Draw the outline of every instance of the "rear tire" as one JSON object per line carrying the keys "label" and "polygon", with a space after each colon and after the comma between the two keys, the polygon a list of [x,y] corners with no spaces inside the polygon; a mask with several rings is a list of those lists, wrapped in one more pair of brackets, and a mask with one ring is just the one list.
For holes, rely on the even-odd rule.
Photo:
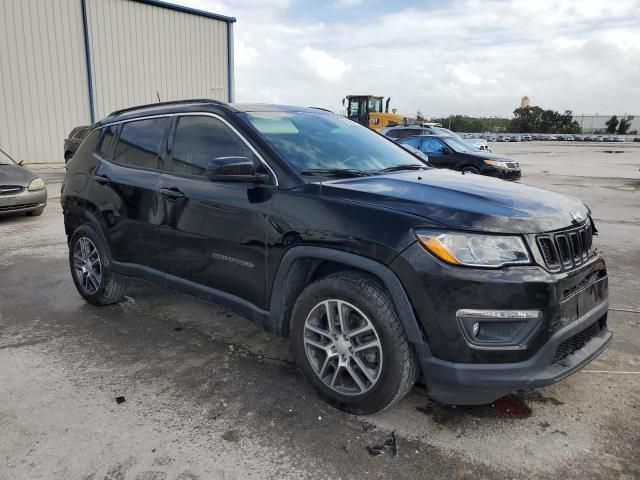
{"label": "rear tire", "polygon": [[291,321],[290,339],[297,366],[325,400],[337,408],[352,414],[369,414],[381,411],[393,405],[403,398],[413,386],[418,375],[416,354],[408,340],[389,294],[374,278],[365,274],[346,271],[333,274],[316,281],[305,288],[294,305]]}
{"label": "rear tire", "polygon": [[111,270],[111,258],[107,248],[101,237],[88,224],[80,227],[74,232],[69,245],[69,261],[72,278],[79,293],[87,302],[99,306],[104,306],[119,302],[125,296],[128,284],[125,278],[115,276]]}

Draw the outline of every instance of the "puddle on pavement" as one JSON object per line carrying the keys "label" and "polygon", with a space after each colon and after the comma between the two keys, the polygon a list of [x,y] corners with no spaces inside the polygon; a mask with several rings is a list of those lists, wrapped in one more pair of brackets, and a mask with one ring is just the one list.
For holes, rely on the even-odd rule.
{"label": "puddle on pavement", "polygon": [[537,391],[522,391],[517,393],[504,396],[490,404],[477,406],[466,406],[446,405],[431,401],[423,406],[416,407],[417,411],[431,417],[434,422],[441,425],[453,425],[461,423],[470,418],[476,419],[485,418],[526,418],[530,417],[534,408],[531,404],[550,404],[554,406],[560,406],[564,403],[552,397],[545,396]]}

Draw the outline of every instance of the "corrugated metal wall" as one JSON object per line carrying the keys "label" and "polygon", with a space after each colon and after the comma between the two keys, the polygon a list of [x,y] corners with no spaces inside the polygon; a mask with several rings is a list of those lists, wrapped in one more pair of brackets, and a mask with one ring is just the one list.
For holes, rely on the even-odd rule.
{"label": "corrugated metal wall", "polygon": [[63,161],[63,141],[69,131],[76,125],[88,122],[90,117],[89,110],[87,78],[81,11],[79,0],[0,0],[0,147],[18,160],[29,162],[48,162]]}
{"label": "corrugated metal wall", "polygon": [[89,42],[91,47],[94,87],[94,99],[97,118],[102,118],[114,110],[134,105],[155,102],[159,94],[162,101],[192,98],[211,98],[228,102],[229,94],[227,44],[227,22],[158,7],[128,0],[87,0],[89,24]]}
{"label": "corrugated metal wall", "polygon": [[[96,118],[100,119],[117,109],[157,101],[158,93],[162,101],[192,98],[210,98],[229,101],[230,69],[233,76],[232,58],[228,58],[228,34],[233,32],[226,21],[130,0],[85,0],[93,82],[93,96]],[[0,147],[16,158],[29,162],[63,162],[63,140],[74,126],[91,123],[87,63],[84,36],[82,0],[0,0]]]}

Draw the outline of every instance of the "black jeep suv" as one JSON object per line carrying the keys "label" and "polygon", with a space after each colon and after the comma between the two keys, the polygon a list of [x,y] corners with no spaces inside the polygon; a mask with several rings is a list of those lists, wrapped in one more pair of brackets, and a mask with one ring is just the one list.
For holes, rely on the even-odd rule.
{"label": "black jeep suv", "polygon": [[515,389],[547,386],[571,374],[602,352],[612,337],[607,328],[607,273],[604,261],[591,245],[595,228],[587,208],[574,198],[496,179],[431,168],[392,141],[343,117],[322,110],[266,105],[230,105],[207,100],[159,104],[118,111],[95,125],[68,164],[62,197],[72,279],[81,295],[91,304],[104,305],[122,300],[131,278],[138,278],[235,309],[275,334],[289,336],[298,367],[325,398],[348,412],[369,413],[389,407],[404,396],[420,376],[431,397],[444,403],[485,404]]}

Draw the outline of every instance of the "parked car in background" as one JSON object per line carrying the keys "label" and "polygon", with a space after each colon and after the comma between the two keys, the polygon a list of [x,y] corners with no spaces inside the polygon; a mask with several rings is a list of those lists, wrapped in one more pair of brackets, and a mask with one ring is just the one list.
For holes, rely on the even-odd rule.
{"label": "parked car in background", "polygon": [[443,127],[415,125],[400,125],[398,126],[386,127],[381,129],[380,133],[385,136],[394,140],[411,136],[420,135],[433,135],[452,136],[462,138],[454,132]]}
{"label": "parked car in background", "polygon": [[470,144],[476,147],[482,151],[490,151],[488,143],[486,139],[472,138],[468,138],[464,140]]}
{"label": "parked car in background", "polygon": [[[608,280],[605,262],[591,244],[594,229],[589,209],[579,200],[553,192],[475,175],[430,168],[398,145],[367,128],[338,115],[313,109],[268,105],[245,105],[197,101],[154,104],[152,117],[147,106],[115,112],[95,126],[69,162],[61,196],[68,245],[70,275],[81,297],[98,307],[122,301],[132,276],[240,311],[270,332],[288,337],[297,366],[324,398],[340,409],[357,414],[369,414],[388,408],[406,395],[419,377],[433,400],[455,404],[487,404],[512,391],[552,385],[581,368],[605,350],[613,335],[607,330]],[[461,140],[450,136],[430,139],[455,144]],[[490,157],[476,150],[472,155]]]}
{"label": "parked car in background", "polygon": [[634,137],[633,142],[640,142],[640,137]]}
{"label": "parked car in background", "polygon": [[0,215],[24,213],[30,216],[38,216],[42,214],[46,206],[47,200],[47,192],[45,182],[33,172],[22,165],[22,162],[16,162],[7,153],[0,149]]}
{"label": "parked car in background", "polygon": [[532,140],[532,136],[529,134],[523,134],[521,137],[522,141],[530,141]]}
{"label": "parked car in background", "polygon": [[64,159],[66,163],[71,159],[86,136],[90,130],[90,126],[79,126],[72,129],[72,130],[64,141]]}
{"label": "parked car in background", "polygon": [[463,172],[479,174],[510,180],[519,180],[521,176],[521,170],[519,164],[507,157],[477,150],[465,141],[455,137],[443,136],[413,136],[396,141],[402,145],[409,145],[420,150],[428,156],[430,165],[439,168],[446,168]]}
{"label": "parked car in background", "polygon": [[498,135],[496,141],[499,142],[505,142],[507,141],[507,137],[504,135]]}
{"label": "parked car in background", "polygon": [[423,161],[426,165],[430,165],[428,156],[425,153],[418,149],[408,144],[405,144],[398,142],[399,145],[406,150]]}

